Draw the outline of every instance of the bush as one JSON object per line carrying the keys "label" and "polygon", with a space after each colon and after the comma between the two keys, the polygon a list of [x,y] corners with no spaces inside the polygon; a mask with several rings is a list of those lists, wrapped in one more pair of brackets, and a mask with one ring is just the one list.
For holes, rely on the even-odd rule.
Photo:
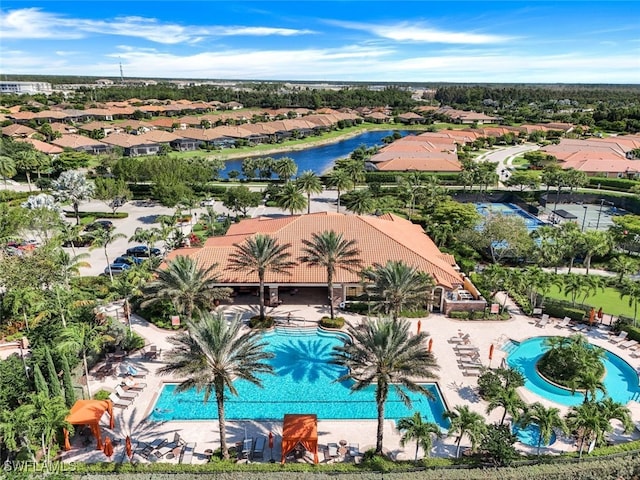
{"label": "bush", "polygon": [[111,393],[107,391],[102,389],[100,390],[94,394],[94,399],[97,400],[105,400],[109,399],[110,394]]}
{"label": "bush", "polygon": [[259,315],[251,318],[249,322],[249,327],[257,329],[264,329],[273,328],[275,321],[274,317],[269,316],[265,316],[264,320],[261,320]]}
{"label": "bush", "polygon": [[120,346],[124,351],[129,352],[135,351],[143,348],[145,344],[145,339],[133,331],[127,330],[125,335],[120,344]]}
{"label": "bush", "polygon": [[343,328],[345,323],[345,319],[342,317],[336,317],[332,319],[329,317],[322,317],[320,321],[320,325],[325,328],[328,328],[339,329]]}
{"label": "bush", "polygon": [[551,301],[547,300],[546,304],[544,306],[544,312],[552,317],[561,318],[568,317],[575,321],[583,321],[583,320],[587,314],[584,309],[575,308],[565,305],[561,302]]}
{"label": "bush", "polygon": [[450,318],[455,319],[469,319],[469,312],[465,311],[450,311],[448,315]]}
{"label": "bush", "polygon": [[628,332],[627,338],[630,340],[640,341],[640,328],[626,323],[622,323],[620,326],[620,330],[622,330]]}
{"label": "bush", "polygon": [[83,293],[88,295],[93,298],[105,299],[110,294],[111,284],[109,278],[105,276],[87,276],[83,277],[75,277],[70,280],[73,287]]}
{"label": "bush", "polygon": [[640,185],[640,182],[633,180],[621,178],[589,177],[589,187],[593,187],[597,188],[598,186],[613,190],[628,192],[632,187],[636,185]]}
{"label": "bush", "polygon": [[[83,211],[79,212],[79,218],[107,219],[122,219],[127,218],[129,214],[126,212],[84,212]],[[68,218],[75,218],[75,213],[72,211],[64,211],[64,216]]]}
{"label": "bush", "polygon": [[419,309],[418,310],[406,311],[401,311],[400,316],[406,318],[423,318],[429,316],[429,310]]}

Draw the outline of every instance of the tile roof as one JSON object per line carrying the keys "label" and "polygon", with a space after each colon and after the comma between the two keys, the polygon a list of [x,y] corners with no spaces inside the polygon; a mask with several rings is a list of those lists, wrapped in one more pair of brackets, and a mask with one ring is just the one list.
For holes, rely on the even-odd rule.
{"label": "tile roof", "polygon": [[106,146],[106,144],[100,141],[92,139],[91,138],[76,134],[63,134],[60,138],[52,140],[52,144],[56,145],[63,148],[72,148],[72,149],[84,147],[102,146]]}
{"label": "tile roof", "polygon": [[36,130],[32,128],[25,125],[17,124],[13,124],[6,126],[1,129],[3,135],[11,137],[24,137],[32,135],[36,133]]}
{"label": "tile roof", "polygon": [[61,153],[65,150],[58,146],[54,145],[38,140],[31,138],[20,138],[15,140],[19,141],[29,143],[38,151],[44,153],[48,155],[56,155]]}
{"label": "tile roof", "polygon": [[[203,247],[173,250],[168,256],[169,260],[179,255],[186,255],[195,259],[205,268],[213,264],[218,264],[217,272],[221,275],[221,283],[228,284],[258,283],[257,275],[231,270],[228,262],[230,254],[235,251],[235,245],[241,244],[248,237],[259,233],[272,235],[282,244],[291,244],[290,251],[293,259],[297,259],[303,252],[302,239],[310,239],[313,233],[331,230],[343,234],[346,239],[356,239],[363,267],[385,263],[389,260],[400,260],[432,275],[438,285],[451,288],[462,283],[462,278],[452,265],[453,259],[441,252],[420,226],[391,214],[379,216],[360,216],[325,212],[316,214],[268,218],[257,218],[245,220],[231,226],[226,236],[209,238]],[[321,268],[314,268],[300,263],[290,271],[291,275],[269,272],[266,276],[266,282],[283,284],[326,285],[326,271]],[[335,283],[360,283],[359,274],[340,270],[336,274]]]}
{"label": "tile roof", "polygon": [[125,148],[129,148],[144,145],[152,145],[158,143],[151,140],[142,136],[144,135],[134,135],[126,133],[112,133],[101,140],[107,144],[114,145]]}

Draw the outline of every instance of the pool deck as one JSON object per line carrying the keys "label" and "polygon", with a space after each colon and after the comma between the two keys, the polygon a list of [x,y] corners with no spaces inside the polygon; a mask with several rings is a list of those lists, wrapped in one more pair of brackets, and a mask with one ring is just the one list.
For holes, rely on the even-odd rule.
{"label": "pool deck", "polygon": [[[421,319],[422,331],[429,333],[433,341],[433,350],[440,368],[438,383],[447,408],[465,404],[473,410],[483,415],[488,422],[499,422],[502,415],[502,408],[486,414],[486,403],[477,396],[477,377],[465,376],[458,365],[453,343],[448,342],[449,338],[468,333],[470,344],[479,348],[483,365],[495,367],[500,365],[506,354],[500,347],[510,340],[521,341],[534,336],[559,335],[567,336],[576,333],[568,328],[557,328],[559,321],[555,318],[543,328],[537,326],[534,318],[515,313],[510,321],[463,321],[450,319],[437,313]],[[116,428],[108,430],[106,414],[103,420],[105,436],[122,440],[129,434],[135,450],[138,442],[150,442],[159,438],[173,439],[174,433],[179,432],[184,441],[197,443],[192,463],[205,463],[204,450],[219,448],[218,421],[172,421],[161,423],[145,422],[164,383],[177,380],[156,375],[156,370],[163,365],[161,359],[146,359],[138,352],[125,360],[147,376],[139,381],[148,384],[138,395],[132,405],[125,409],[114,407]],[[358,443],[361,453],[376,445],[376,420],[319,420],[319,446],[344,440],[348,443]],[[246,437],[255,437],[273,432],[275,439],[273,453],[266,445],[262,461],[279,460],[282,422],[227,421],[227,437],[230,446]],[[322,316],[328,313],[324,307],[309,305],[282,305],[270,313],[286,324],[287,313],[292,312],[292,324],[301,327],[314,327]],[[586,333],[591,343],[607,349],[621,357],[640,372],[639,359],[631,357],[632,351],[609,343],[609,328],[595,326]],[[135,331],[146,339],[148,345],[155,345],[164,352],[171,348],[168,338],[173,333],[159,329],[134,314],[132,324]],[[384,427],[384,446],[396,459],[413,459],[416,443],[410,443],[404,448],[400,446],[400,433],[396,430],[394,421],[386,419]],[[79,434],[72,439],[72,449],[62,455],[63,461],[99,462],[107,460],[103,453],[95,448],[95,440],[85,447]],[[434,442],[431,456],[453,457],[455,453],[455,437],[448,437]],[[93,393],[101,389],[112,391],[121,381],[114,375],[100,380],[91,375],[89,380]],[[576,450],[572,438],[558,437],[557,442],[542,451],[550,454]],[[563,414],[570,408],[552,403],[521,387],[519,394],[528,403],[538,401],[547,406],[556,406]],[[245,319],[254,314],[250,305],[221,306],[226,313],[238,313]],[[624,436],[619,425],[615,424],[615,432],[609,437],[616,442],[640,438],[640,431]],[[628,403],[635,424],[640,423],[640,404],[639,399]],[[116,448],[112,461],[127,462],[123,440]],[[363,316],[340,312],[350,323],[356,325],[362,321]],[[535,453],[535,448],[517,444],[520,450]],[[170,459],[163,458],[155,461],[178,463],[178,458]],[[488,359],[490,346],[494,345],[493,360]],[[149,461],[135,454],[134,461]],[[463,448],[469,445],[466,437],[462,442]],[[418,319],[410,319],[416,329]],[[320,452],[320,462],[327,461]]]}

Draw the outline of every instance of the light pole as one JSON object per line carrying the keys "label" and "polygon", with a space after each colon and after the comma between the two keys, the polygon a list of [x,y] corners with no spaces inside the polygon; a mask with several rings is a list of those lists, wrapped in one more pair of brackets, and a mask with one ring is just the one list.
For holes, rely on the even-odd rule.
{"label": "light pole", "polygon": [[600,229],[599,228],[600,217],[601,217],[603,205],[605,203],[609,205],[614,205],[614,203],[612,202],[606,201],[605,199],[601,199],[600,204],[600,206],[597,221],[596,230]]}
{"label": "light pole", "polygon": [[586,218],[588,207],[589,206],[583,205],[584,212],[582,224],[581,228],[581,232],[584,232]]}

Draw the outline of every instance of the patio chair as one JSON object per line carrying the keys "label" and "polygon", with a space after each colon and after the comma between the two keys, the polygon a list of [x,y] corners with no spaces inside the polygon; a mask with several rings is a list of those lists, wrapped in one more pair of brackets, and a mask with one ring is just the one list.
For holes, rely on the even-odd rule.
{"label": "patio chair", "polygon": [[[138,442],[138,446],[135,453],[139,454],[141,456],[146,459],[150,459],[150,455],[158,448],[162,446],[168,440],[165,438],[159,438],[150,443]],[[142,447],[142,449],[139,448]]]}
{"label": "patio chair", "polygon": [[454,347],[454,352],[455,350],[456,354],[460,354],[468,352],[479,352],[479,351],[478,347],[469,345],[470,346],[460,346]]}
{"label": "patio chair", "polygon": [[264,451],[266,444],[267,438],[263,435],[256,438],[253,448],[252,459],[264,459]]}
{"label": "patio chair", "polygon": [[612,337],[609,341],[610,343],[614,344],[618,344],[624,341],[625,341],[626,337],[627,337],[628,333],[627,331],[620,331],[617,336]]}
{"label": "patio chair", "polygon": [[571,318],[569,317],[564,317],[564,319],[554,327],[558,328],[568,327],[570,326]]}
{"label": "patio chair", "polygon": [[536,324],[537,327],[542,328],[546,327],[549,321],[549,315],[547,314],[543,314],[539,321]]}
{"label": "patio chair", "polygon": [[451,337],[448,341],[448,343],[462,344],[466,344],[470,343],[470,335],[468,334],[463,334],[465,335]]}
{"label": "patio chair", "polygon": [[328,443],[327,446],[328,454],[330,458],[336,458],[339,456],[338,449],[339,448],[337,443]]}
{"label": "patio chair", "polygon": [[149,350],[143,353],[143,358],[148,359],[156,359],[159,353],[156,345],[150,345]]}
{"label": "patio chair", "polygon": [[183,442],[178,432],[174,433],[174,438],[172,442],[163,444],[162,447],[158,448],[154,455],[160,458],[164,456],[176,448],[182,446],[186,442]]}
{"label": "patio chair", "polygon": [[468,370],[482,369],[483,365],[481,363],[473,362],[463,362],[459,361],[458,363],[459,367]]}
{"label": "patio chair", "polygon": [[117,385],[115,391],[118,397],[119,398],[123,400],[132,400],[138,396],[138,393],[134,392],[127,392],[119,385]]}
{"label": "patio chair", "polygon": [[109,401],[110,399],[114,406],[122,408],[126,408],[132,404],[133,402],[130,400],[122,399],[117,396],[115,392],[112,392],[109,396]]}
{"label": "patio chair", "polygon": [[635,340],[627,340],[617,345],[621,348],[625,349],[639,345],[637,344],[639,343]]}
{"label": "patio chair", "polygon": [[465,370],[467,369],[463,370],[463,376],[472,377],[479,377],[480,375],[480,370]]}
{"label": "patio chair", "polygon": [[127,378],[123,381],[122,385],[124,386],[126,392],[127,391],[131,390],[136,391],[140,391],[144,389],[147,385],[146,383],[142,383],[136,382],[131,378]]}
{"label": "patio chair", "polygon": [[241,458],[246,459],[250,459],[251,457],[252,452],[253,448],[253,440],[252,438],[248,438],[243,440],[241,454]]}
{"label": "patio chair", "polygon": [[195,442],[191,443],[187,443],[182,451],[179,459],[179,463],[190,464],[192,461],[196,444]]}
{"label": "patio chair", "polygon": [[583,323],[580,323],[570,327],[571,330],[578,332],[582,332],[588,328],[588,326],[587,325]]}
{"label": "patio chair", "polygon": [[352,457],[360,456],[361,454],[359,450],[359,444],[357,443],[350,443],[348,448],[349,455]]}

